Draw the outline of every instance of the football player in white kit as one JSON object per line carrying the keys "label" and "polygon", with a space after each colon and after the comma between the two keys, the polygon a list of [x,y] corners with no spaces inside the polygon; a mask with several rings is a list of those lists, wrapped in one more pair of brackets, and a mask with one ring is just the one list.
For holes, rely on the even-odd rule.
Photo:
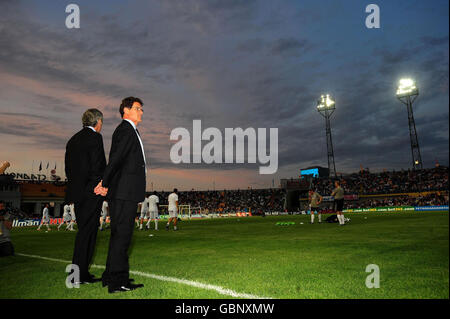
{"label": "football player in white kit", "polygon": [[61,226],[65,224],[66,225],[66,229],[64,230],[68,230],[69,228],[71,219],[70,208],[69,204],[65,204],[63,210],[63,221],[58,227],[58,231],[60,230]]}
{"label": "football player in white kit", "polygon": [[148,217],[148,204],[149,200],[147,196],[141,204],[140,211],[139,225],[139,229],[142,230],[143,228],[143,222],[146,217]]}
{"label": "football player in white kit", "polygon": [[178,200],[177,189],[175,188],[172,193],[168,196],[168,205],[169,219],[166,225],[166,230],[169,230],[170,223],[173,221],[174,229],[175,232],[177,229],[178,209]]}
{"label": "football player in white kit", "polygon": [[[105,200],[102,205],[102,210],[100,219],[100,223],[99,230],[102,231],[103,231],[103,225],[106,224],[106,220],[109,210],[108,202]],[[107,227],[107,225],[105,225],[105,230]]]}
{"label": "football player in white kit", "polygon": [[136,228],[139,228],[140,224],[140,219],[141,211],[143,203],[144,202],[140,202],[139,204],[138,202],[137,210],[137,214],[135,218]]}
{"label": "football player in white kit", "polygon": [[75,212],[74,203],[70,203],[69,205],[70,209],[71,220],[70,222],[69,229],[70,231],[74,231],[74,230],[73,226],[76,220]]}
{"label": "football player in white kit", "polygon": [[159,202],[159,198],[156,191],[154,191],[152,195],[148,197],[148,207],[149,205],[148,212],[148,220],[146,226],[147,229],[150,229],[150,225],[152,219],[155,223],[155,230],[158,230],[158,223],[159,217],[158,210]]}
{"label": "football player in white kit", "polygon": [[43,214],[40,225],[39,225],[37,229],[39,232],[41,227],[44,223],[47,227],[47,231],[49,231],[51,230],[49,226],[49,220],[50,222],[49,213],[49,208],[48,210],[49,204],[45,204],[45,206],[43,210]]}

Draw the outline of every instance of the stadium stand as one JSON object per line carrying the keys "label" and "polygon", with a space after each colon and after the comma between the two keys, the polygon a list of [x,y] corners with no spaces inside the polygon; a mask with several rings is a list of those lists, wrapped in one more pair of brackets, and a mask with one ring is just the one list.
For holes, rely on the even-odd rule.
{"label": "stadium stand", "polygon": [[372,208],[376,207],[399,206],[433,206],[448,205],[449,199],[447,194],[442,193],[438,193],[428,194],[424,196],[411,197],[404,195],[397,197],[393,197],[378,199],[363,199],[358,202],[353,203],[348,201],[346,204],[346,208]]}
{"label": "stadium stand", "polygon": [[[250,211],[255,214],[261,213],[267,211],[284,211],[284,190],[280,189],[250,189],[248,190],[227,190],[205,191],[191,191],[179,192],[179,203],[183,205],[191,205],[191,207],[201,207],[206,213],[210,212],[225,213],[233,213]],[[167,204],[167,198],[170,192],[159,192],[160,204]]]}
{"label": "stadium stand", "polygon": [[[346,201],[345,208],[367,208],[385,206],[421,206],[448,205],[449,200],[448,193],[448,167],[439,167],[415,171],[411,170],[394,171],[377,173],[371,173],[367,170],[339,177],[346,193],[360,196],[357,201]],[[205,191],[191,191],[179,192],[180,204],[200,207],[206,212],[233,213],[251,210],[252,214],[261,214],[265,212],[285,211],[285,189],[271,189],[227,190]],[[314,178],[311,186],[324,196],[330,195],[334,187],[332,178]],[[160,192],[160,204],[166,204],[169,192]],[[375,197],[365,198],[360,195],[372,195]]]}
{"label": "stadium stand", "polygon": [[[439,167],[415,171],[411,170],[394,171],[377,173],[371,173],[367,170],[339,177],[346,195],[355,196],[354,200],[345,200],[345,208],[369,208],[391,206],[433,206],[448,205],[449,201],[448,190],[448,167]],[[245,189],[231,190],[185,191],[179,192],[179,205],[189,205],[195,214],[201,207],[201,213],[229,213],[250,212],[254,215],[263,215],[269,212],[286,212],[288,199],[286,190],[281,188],[271,188],[269,189]],[[28,181],[19,187],[22,196],[35,196],[40,193],[48,197],[47,202],[52,201],[52,193],[64,198],[64,182],[44,182]],[[317,191],[323,196],[329,196],[334,188],[333,178],[320,177],[312,179],[311,187]],[[22,205],[21,209],[9,207],[12,213],[20,218],[35,217],[39,218],[41,214],[41,209],[34,211],[33,206]],[[10,191],[12,181],[12,177],[8,175],[0,175],[5,181],[0,178],[0,195]],[[307,193],[297,192],[295,196],[300,197],[300,210],[305,210],[307,202]],[[167,198],[170,192],[158,191],[161,206],[167,204]],[[322,206],[323,210],[332,209],[332,202],[324,202]]]}
{"label": "stadium stand", "polygon": [[[353,194],[366,195],[381,194],[404,193],[432,191],[448,191],[448,167],[440,167],[442,166],[431,169],[399,171],[372,173],[366,170],[365,171],[341,177],[340,180],[346,194]],[[313,187],[322,194],[330,194],[334,186],[331,179],[320,178],[313,180]]]}

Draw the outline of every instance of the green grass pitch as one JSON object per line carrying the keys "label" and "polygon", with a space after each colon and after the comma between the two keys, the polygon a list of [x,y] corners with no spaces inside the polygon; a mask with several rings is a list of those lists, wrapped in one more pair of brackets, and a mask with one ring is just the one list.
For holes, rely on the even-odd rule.
{"label": "green grass pitch", "polygon": [[[346,214],[352,221],[346,226],[325,223],[309,225],[310,215],[253,217],[181,221],[177,232],[164,230],[164,222],[160,222],[159,231],[135,231],[130,252],[130,269],[145,273],[193,281],[218,286],[240,293],[262,297],[290,299],[331,298],[449,298],[449,212],[413,212],[409,213],[362,213]],[[206,288],[131,274],[136,283],[143,283],[145,287],[127,293],[111,294],[99,283],[84,285],[71,289],[66,288],[66,263],[17,255],[0,259],[0,272],[2,276],[0,287],[0,298],[131,298],[170,299],[187,298],[191,299],[234,298]],[[45,227],[38,233],[36,227],[15,229],[11,232],[16,253],[34,255],[70,261],[76,232],[58,231],[54,225],[51,232],[45,233]],[[105,265],[110,230],[98,233],[97,246],[93,264],[101,266]],[[380,272],[380,288],[367,288],[365,283],[367,275],[366,266],[370,264],[378,265]],[[101,277],[102,268],[91,268],[91,272]],[[295,225],[277,226],[276,222],[295,222]]]}

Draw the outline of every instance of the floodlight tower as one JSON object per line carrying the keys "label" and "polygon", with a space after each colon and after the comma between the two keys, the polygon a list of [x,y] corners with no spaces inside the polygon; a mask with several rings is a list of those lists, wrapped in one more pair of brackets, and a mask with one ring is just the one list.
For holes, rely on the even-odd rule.
{"label": "floodlight tower", "polygon": [[325,95],[321,95],[320,99],[317,102],[317,109],[320,114],[325,117],[326,127],[327,150],[328,162],[328,167],[330,175],[334,175],[336,178],[336,172],[333,147],[331,131],[330,118],[335,110],[335,102],[328,93]]}
{"label": "floodlight tower", "polygon": [[413,103],[419,94],[418,88],[416,87],[415,82],[411,79],[401,79],[396,93],[397,98],[404,104],[407,106],[409,128],[411,147],[412,157],[413,169],[421,169],[423,168],[420,151],[416,129],[413,113],[413,109],[412,107]]}

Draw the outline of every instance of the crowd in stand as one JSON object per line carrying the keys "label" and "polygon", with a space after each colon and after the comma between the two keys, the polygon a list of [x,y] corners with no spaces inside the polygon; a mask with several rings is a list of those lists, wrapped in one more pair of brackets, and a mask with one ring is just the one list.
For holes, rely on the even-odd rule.
{"label": "crowd in stand", "polygon": [[[449,185],[448,178],[448,167],[438,167],[431,169],[398,171],[375,173],[371,173],[367,170],[349,175],[340,177],[341,184],[346,194],[358,194],[362,195],[403,193],[420,192],[440,190],[448,190]],[[320,194],[331,194],[334,187],[332,180],[325,178],[318,178],[313,181],[313,186]]]}
{"label": "crowd in stand", "polygon": [[8,206],[6,206],[6,211],[15,219],[30,219],[37,216],[33,216],[33,214],[25,212],[17,208],[13,208]]}
{"label": "crowd in stand", "polygon": [[[449,201],[448,194],[448,167],[437,167],[432,169],[399,171],[376,173],[371,173],[367,170],[349,175],[339,177],[346,195],[359,195],[358,201],[345,200],[345,208],[367,208],[385,206],[411,206],[448,205]],[[254,214],[266,212],[281,212],[286,210],[286,190],[277,188],[271,189],[260,189],[192,191],[179,192],[179,205],[190,205],[194,213],[201,208],[201,213],[233,213],[250,211]],[[311,187],[323,196],[330,196],[334,187],[333,178],[314,178]],[[415,196],[382,196],[391,194],[428,192],[431,191],[441,191],[438,193]],[[161,205],[167,205],[168,192],[158,192]],[[20,218],[30,217],[25,213],[16,209],[12,213]],[[379,198],[362,198],[361,195],[374,195],[379,193]],[[330,202],[324,202],[324,207],[331,206]]]}
{"label": "crowd in stand", "polygon": [[407,196],[389,197],[377,199],[362,199],[356,202],[347,201],[345,206],[348,208],[372,208],[377,207],[400,206],[433,206],[448,205],[449,201],[448,193],[439,192],[437,193],[429,194],[424,196],[412,197]]}
{"label": "crowd in stand", "polygon": [[[402,193],[413,193],[433,191],[442,191],[441,193],[412,197],[406,195],[402,196],[393,196],[374,199],[367,199],[361,198],[357,201],[345,201],[345,207],[350,208],[392,206],[421,206],[448,205],[448,167],[437,167],[432,169],[398,171],[375,173],[371,173],[367,170],[357,173],[340,177],[341,184],[346,194],[363,195],[372,195],[377,194],[382,195]],[[244,190],[196,191],[179,192],[179,201],[181,205],[190,205],[192,209],[201,207],[203,213],[215,212],[220,213],[233,213],[251,210],[252,213],[259,213],[271,211],[285,211],[285,204],[286,192],[281,189],[254,189]],[[333,178],[315,178],[312,187],[323,196],[329,196],[334,188]],[[160,204],[167,204],[168,191],[160,194]],[[327,203],[331,207],[333,203]]]}
{"label": "crowd in stand", "polygon": [[[247,190],[227,190],[205,191],[193,191],[179,192],[179,205],[190,205],[193,210],[201,207],[203,213],[215,212],[218,213],[229,213],[246,212],[251,211],[252,213],[266,211],[284,211],[284,203],[285,191],[281,189],[249,189]],[[167,200],[169,193],[165,192],[160,192],[160,204],[167,205]]]}

